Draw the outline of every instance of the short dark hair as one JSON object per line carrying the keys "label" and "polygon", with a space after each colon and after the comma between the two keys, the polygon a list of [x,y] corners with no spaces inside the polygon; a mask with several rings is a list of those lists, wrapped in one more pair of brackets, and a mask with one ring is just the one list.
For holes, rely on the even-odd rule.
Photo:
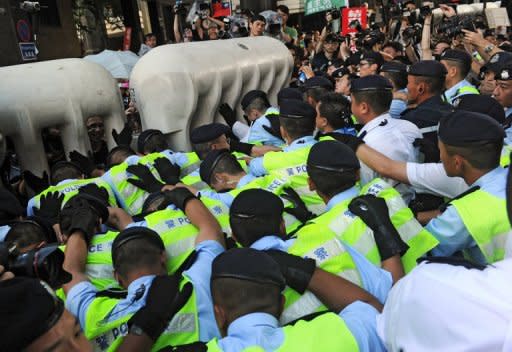
{"label": "short dark hair", "polygon": [[218,143],[219,139],[223,136],[221,135],[215,139],[207,142],[201,143],[192,144],[192,147],[194,151],[198,156],[200,160],[204,160],[209,152],[213,150],[211,148],[212,144]]}
{"label": "short dark hair", "polygon": [[252,16],[250,20],[251,24],[252,23],[256,21],[261,21],[265,23],[266,23],[266,18],[264,16],[257,14],[253,16]]}
{"label": "short dark hair", "polygon": [[116,257],[112,258],[115,271],[122,277],[126,278],[129,274],[135,270],[138,270],[142,268],[151,268],[156,267],[159,263],[162,252],[154,243],[149,240],[142,237],[129,241],[121,246],[116,252]]}
{"label": "short dark hair", "polygon": [[151,37],[155,37],[156,39],[156,35],[153,33],[149,33],[144,35],[144,40],[145,42],[151,38]]}
{"label": "short dark hair", "polygon": [[333,172],[312,167],[307,167],[308,175],[314,183],[317,190],[328,197],[332,197],[354,186],[358,179],[356,170],[349,170],[342,172]]}
{"label": "short dark hair", "polygon": [[148,138],[144,144],[143,151],[144,154],[149,154],[157,152],[161,152],[165,150],[169,149],[168,143],[164,134],[155,134]]}
{"label": "short dark hair", "polygon": [[381,75],[382,74],[392,82],[396,90],[397,89],[405,89],[407,85],[408,81],[407,80],[407,73],[397,72],[391,72],[387,71],[385,72],[381,72]]}
{"label": "short dark hair", "polygon": [[78,168],[78,167],[73,165],[69,163],[64,163],[61,165],[55,164],[52,170],[50,181],[53,186],[64,180],[71,179],[80,179],[83,175],[83,171]]}
{"label": "short dark hair", "polygon": [[235,157],[221,157],[220,159],[215,166],[215,168],[211,173],[212,176],[217,173],[226,173],[230,175],[236,175],[241,173],[244,172],[243,168]]}
{"label": "short dark hair", "polygon": [[455,60],[444,60],[448,66],[457,68],[457,70],[459,73],[459,77],[460,79],[464,79],[468,74],[471,69],[471,62],[465,63]]}
{"label": "short dark hair", "polygon": [[453,146],[445,144],[446,150],[449,155],[454,155],[456,154],[461,156],[468,161],[471,166],[480,170],[491,170],[499,166],[500,163],[501,151],[503,147],[503,141],[496,142],[484,142],[468,143],[464,146]]}
{"label": "short dark hair", "polygon": [[352,93],[355,99],[359,103],[364,102],[368,104],[371,108],[373,112],[379,115],[389,111],[391,103],[393,98],[393,94],[391,90],[376,90],[374,91],[358,91]]}
{"label": "short dark hair", "polygon": [[414,76],[417,82],[425,83],[428,87],[430,93],[434,95],[439,95],[443,92],[444,88],[445,80],[445,76],[436,77],[418,76]]}
{"label": "short dark hair", "polygon": [[289,8],[285,5],[279,5],[276,10],[279,10],[284,13],[288,15],[289,15]]}
{"label": "short dark hair", "polygon": [[315,118],[299,118],[301,119],[293,118],[286,118],[280,117],[280,123],[282,128],[288,133],[289,137],[293,140],[306,136],[312,135],[315,129]]}
{"label": "short dark hair", "polygon": [[382,46],[382,50],[388,47],[394,48],[393,49],[398,52],[402,52],[403,50],[403,46],[401,43],[394,41],[388,41]]}
{"label": "short dark hair", "polygon": [[318,102],[322,97],[324,95],[330,92],[329,90],[323,87],[315,87],[313,88],[307,89],[305,93],[304,94],[305,98],[311,97],[315,102]]}
{"label": "short dark hair", "polygon": [[48,241],[45,231],[41,227],[41,226],[31,221],[22,221],[13,223],[5,238],[5,243],[9,246],[15,243],[20,250],[31,245],[38,244],[44,241]]}
{"label": "short dark hair", "polygon": [[[265,236],[272,235],[280,235],[280,226],[282,222],[282,214],[274,214],[274,217],[264,216],[266,217],[256,216],[248,218],[244,217],[230,216],[230,227],[238,242],[244,247],[250,247],[255,242]],[[263,204],[255,205],[256,206],[264,206]]]}
{"label": "short dark hair", "polygon": [[262,113],[263,114],[270,106],[266,100],[258,97],[259,98],[254,98],[247,106],[244,111],[249,111],[253,109],[258,111]]}
{"label": "short dark hair", "polygon": [[280,314],[281,293],[279,287],[275,285],[259,283],[246,280],[231,278],[219,278],[211,280],[211,292],[214,304],[223,307],[228,313],[231,320],[252,313],[268,313],[278,318]]}
{"label": "short dark hair", "polygon": [[343,118],[344,113],[350,112],[350,102],[343,95],[338,93],[331,92],[324,95],[319,101],[318,109],[321,116],[327,119],[330,126],[334,129],[339,129],[347,126],[345,121]]}
{"label": "short dark hair", "polygon": [[107,156],[105,165],[106,169],[107,170],[108,170],[114,166],[118,165],[125,161],[129,156],[137,154],[128,146],[122,145],[119,146],[117,146],[110,150],[109,154]]}

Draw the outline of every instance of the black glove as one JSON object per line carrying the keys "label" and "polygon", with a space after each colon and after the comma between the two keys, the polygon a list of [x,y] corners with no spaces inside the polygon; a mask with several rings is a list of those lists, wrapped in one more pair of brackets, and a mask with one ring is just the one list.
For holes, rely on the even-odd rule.
{"label": "black glove", "polygon": [[269,133],[275,137],[279,138],[279,139],[283,140],[283,139],[282,135],[281,137],[279,116],[275,115],[275,116],[270,115],[266,115],[267,118],[270,122],[271,126],[265,126],[264,124],[263,128]]}
{"label": "black glove", "polygon": [[138,327],[155,342],[167,327],[169,323],[176,314],[186,303],[192,294],[193,287],[191,283],[187,283],[180,292],[179,287],[180,280],[178,276],[174,275],[170,276],[166,275],[162,275],[154,278],[147,295],[145,306],[138,310],[131,318],[128,323],[130,327],[134,325]]}
{"label": "black glove", "polygon": [[40,204],[39,209],[35,207],[32,208],[35,216],[45,219],[53,225],[58,223],[58,220],[64,198],[64,194],[60,194],[59,192],[50,192],[45,194],[40,197]]}
{"label": "black glove", "polygon": [[94,163],[91,159],[91,158],[84,155],[75,150],[71,152],[70,151],[69,156],[70,160],[75,163],[79,165],[80,165],[81,169],[86,173],[86,176],[90,176],[95,169],[96,169],[96,167]]}
{"label": "black glove", "polygon": [[48,179],[48,175],[46,171],[43,172],[42,177],[38,177],[31,172],[31,171],[26,170],[24,171],[23,172],[23,178],[25,182],[34,192],[38,194],[40,193],[50,186],[49,183]]}
{"label": "black glove", "polygon": [[181,171],[178,165],[174,164],[165,157],[161,157],[154,161],[154,165],[159,174],[161,179],[167,184],[172,185],[176,185],[176,183],[180,182],[180,173]]}
{"label": "black glove", "polygon": [[401,255],[406,252],[409,247],[402,239],[390,220],[388,208],[384,199],[373,195],[365,195],[354,198],[349,205],[349,210],[354,214],[360,217],[366,225],[373,230],[375,241],[380,253],[381,259],[385,260],[397,254]]}
{"label": "black glove", "polygon": [[130,145],[132,141],[132,130],[130,124],[127,121],[119,134],[116,129],[112,129],[112,136],[114,140],[118,146],[124,145],[125,146],[130,146]]}
{"label": "black glove", "polygon": [[86,199],[79,196],[75,196],[68,201],[60,212],[60,224],[61,230],[64,235],[69,236],[78,231],[82,233],[87,244],[89,244],[95,233],[95,229],[99,224],[99,215]]}
{"label": "black glove", "polygon": [[280,196],[285,199],[291,202],[294,208],[285,208],[283,211],[294,216],[300,221],[304,223],[316,217],[316,215],[308,210],[304,202],[293,188],[289,187],[283,188],[283,192]]}
{"label": "black glove", "polygon": [[165,191],[165,195],[166,199],[172,203],[178,208],[184,212],[185,212],[185,207],[187,202],[192,199],[197,199],[197,197],[185,187],[177,187],[170,191]]}
{"label": "black glove", "polygon": [[128,178],[127,181],[137,187],[142,189],[147,192],[152,193],[159,192],[165,184],[158,180],[156,178],[151,172],[149,168],[143,165],[138,164],[128,166],[127,171],[128,172],[138,177],[138,179]]}
{"label": "black glove", "polygon": [[250,156],[254,145],[252,144],[241,142],[235,139],[231,138],[230,141],[230,152],[239,152],[247,155]]}
{"label": "black glove", "polygon": [[225,103],[223,103],[219,106],[218,111],[224,119],[227,124],[232,128],[236,121],[237,121],[235,111],[231,108],[229,104]]}
{"label": "black glove", "polygon": [[360,145],[365,143],[362,138],[355,136],[347,134],[334,133],[330,135],[332,137],[348,146],[349,146],[355,153]]}
{"label": "black glove", "polygon": [[285,278],[287,285],[301,294],[305,292],[316,268],[316,263],[314,259],[297,256],[278,250],[268,250],[264,251],[271,256],[279,265],[282,273]]}
{"label": "black glove", "polygon": [[84,186],[79,189],[78,194],[86,199],[89,203],[96,211],[100,216],[104,223],[108,221],[109,215],[108,207],[110,206],[109,201],[109,196],[108,192],[105,188],[101,187],[94,183],[91,183]]}

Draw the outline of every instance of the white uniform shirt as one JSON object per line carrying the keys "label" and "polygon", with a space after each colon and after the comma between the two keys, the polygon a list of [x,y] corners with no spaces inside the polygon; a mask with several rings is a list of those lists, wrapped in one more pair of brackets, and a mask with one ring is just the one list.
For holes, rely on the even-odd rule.
{"label": "white uniform shirt", "polygon": [[[357,135],[363,138],[366,144],[389,158],[397,161],[410,162],[418,162],[419,152],[413,145],[415,139],[423,137],[417,126],[408,121],[397,119],[392,119],[388,112],[375,118],[366,124]],[[410,186],[403,184],[399,184],[395,181],[390,179],[384,179],[388,182],[393,185],[402,196],[407,203],[413,198],[414,192]],[[364,185],[380,175],[363,163],[361,163],[361,184]]]}
{"label": "white uniform shirt", "polygon": [[443,197],[453,198],[466,191],[469,187],[461,177],[451,177],[447,176],[444,168],[441,163],[428,163],[424,164],[414,163],[407,163],[406,167],[407,177],[410,183],[418,193],[428,193]]}
{"label": "white uniform shirt", "polygon": [[412,351],[417,352],[430,351],[512,351],[512,271],[512,259],[506,259],[488,267],[483,271],[445,264],[422,263],[406,276],[396,283],[390,292],[383,311],[377,318],[377,332],[389,351]]}

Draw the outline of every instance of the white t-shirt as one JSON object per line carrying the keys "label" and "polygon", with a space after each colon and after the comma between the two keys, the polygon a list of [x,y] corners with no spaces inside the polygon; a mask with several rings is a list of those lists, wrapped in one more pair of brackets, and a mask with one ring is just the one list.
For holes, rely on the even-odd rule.
{"label": "white t-shirt", "polygon": [[411,185],[415,189],[417,193],[428,193],[443,197],[453,198],[466,191],[469,187],[461,177],[451,177],[447,176],[444,168],[441,163],[428,163],[424,164],[414,163],[407,163],[406,167],[407,177]]}

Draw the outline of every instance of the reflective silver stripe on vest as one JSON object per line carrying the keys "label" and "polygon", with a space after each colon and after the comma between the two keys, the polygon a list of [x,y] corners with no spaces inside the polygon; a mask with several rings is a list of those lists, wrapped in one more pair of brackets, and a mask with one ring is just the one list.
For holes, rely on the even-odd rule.
{"label": "reflective silver stripe on vest", "polygon": [[186,167],[181,168],[181,177],[183,177],[187,176],[198,169],[200,165],[200,161],[195,163],[194,163]]}
{"label": "reflective silver stripe on vest", "polygon": [[167,327],[165,333],[171,334],[184,333],[192,333],[196,331],[195,317],[195,313],[177,313],[173,318]]}
{"label": "reflective silver stripe on vest", "polygon": [[113,273],[113,266],[109,264],[87,264],[86,266],[85,273],[89,278],[96,279],[110,279],[115,280]]}
{"label": "reflective silver stripe on vest", "polygon": [[183,239],[166,246],[166,250],[167,254],[171,257],[176,257],[186,252],[194,249],[194,245],[197,235],[197,234],[192,235],[194,236],[188,237]]}
{"label": "reflective silver stripe on vest", "polygon": [[148,193],[144,192],[140,197],[136,198],[134,202],[130,205],[128,206],[130,213],[130,215],[132,215],[140,213],[145,200],[149,195]]}
{"label": "reflective silver stripe on vest", "polygon": [[408,221],[397,228],[397,230],[400,236],[404,242],[407,242],[418,234],[424,229],[418,221],[414,218],[413,218]]}
{"label": "reflective silver stripe on vest", "polygon": [[421,128],[420,131],[423,134],[434,132],[437,132],[438,130],[438,125],[434,125],[436,126],[432,126]]}
{"label": "reflective silver stripe on vest", "polygon": [[512,230],[507,231],[507,232],[493,236],[490,242],[484,245],[482,245],[484,253],[487,259],[488,258],[493,258],[495,257],[496,249],[501,249],[506,248],[507,241],[511,238],[512,234]]}

